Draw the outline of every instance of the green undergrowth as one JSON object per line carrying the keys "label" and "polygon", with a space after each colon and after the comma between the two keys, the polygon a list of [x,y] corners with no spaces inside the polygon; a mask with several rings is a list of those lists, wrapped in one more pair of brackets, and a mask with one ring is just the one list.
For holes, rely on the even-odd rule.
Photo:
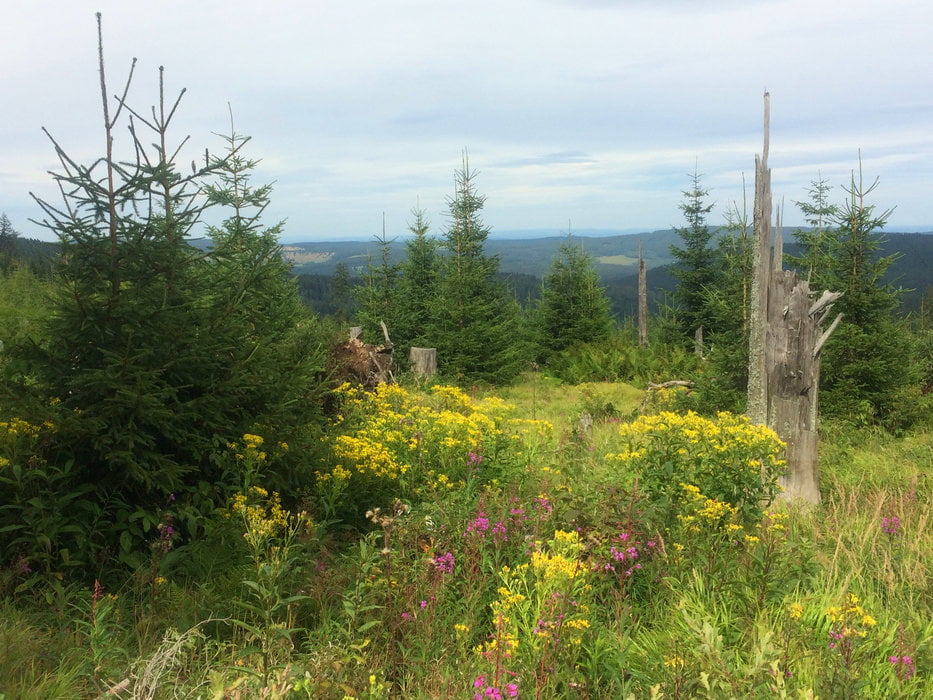
{"label": "green undergrowth", "polygon": [[254,477],[213,519],[197,542],[156,541],[151,563],[120,583],[52,579],[17,589],[28,561],[3,569],[5,597],[0,613],[0,697],[17,698],[530,698],[910,698],[933,696],[933,508],[929,483],[933,438],[925,431],[897,437],[824,425],[821,506],[803,507],[770,500],[782,466],[775,436],[725,413],[713,419],[667,411],[677,396],[646,396],[632,385],[604,383],[567,386],[538,372],[499,392],[465,392],[451,388],[388,388],[371,395],[343,388],[324,434],[327,456],[304,469],[315,477],[300,494],[280,494],[262,486],[266,446],[259,435],[246,435],[229,449]]}

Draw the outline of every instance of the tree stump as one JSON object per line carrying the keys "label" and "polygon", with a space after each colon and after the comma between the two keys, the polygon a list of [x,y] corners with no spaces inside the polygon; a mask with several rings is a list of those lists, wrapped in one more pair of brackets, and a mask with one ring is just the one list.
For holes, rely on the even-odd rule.
{"label": "tree stump", "polygon": [[430,377],[437,373],[437,353],[436,348],[427,348],[411,347],[409,357],[410,363],[414,373],[417,377]]}

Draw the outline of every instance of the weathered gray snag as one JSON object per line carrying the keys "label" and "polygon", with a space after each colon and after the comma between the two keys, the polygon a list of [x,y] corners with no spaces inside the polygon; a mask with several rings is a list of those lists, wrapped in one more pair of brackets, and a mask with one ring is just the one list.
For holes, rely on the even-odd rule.
{"label": "weathered gray snag", "polygon": [[747,413],[752,423],[767,425],[767,390],[765,378],[765,339],[767,303],[767,292],[770,262],[770,230],[771,208],[770,173],[768,165],[770,106],[769,93],[764,94],[764,143],[762,156],[755,155],[755,191],[753,209],[753,226],[756,236],[753,252],[753,270],[750,299],[749,340],[749,359]]}
{"label": "weathered gray snag", "polygon": [[648,316],[647,297],[646,265],[642,253],[642,244],[639,240],[639,261],[638,284],[638,327],[639,347],[648,348],[648,339],[647,320]]}
{"label": "weathered gray snag", "polygon": [[808,280],[798,280],[795,272],[782,269],[782,236],[780,221],[777,222],[773,253],[771,249],[771,206],[770,171],[767,166],[769,127],[769,95],[765,93],[765,137],[762,159],[756,156],[755,227],[757,239],[754,255],[754,276],[752,281],[749,358],[748,412],[751,422],[771,427],[786,444],[787,471],[781,481],[786,499],[800,499],[814,504],[820,501],[817,453],[818,441],[818,390],[821,349],[839,321],[838,316],[827,330],[822,331],[822,322],[841,292],[825,292],[816,302],[812,301]]}

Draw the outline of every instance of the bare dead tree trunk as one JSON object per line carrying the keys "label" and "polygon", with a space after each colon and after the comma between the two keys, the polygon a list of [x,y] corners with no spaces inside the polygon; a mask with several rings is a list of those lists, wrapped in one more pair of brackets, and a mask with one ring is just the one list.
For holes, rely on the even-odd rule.
{"label": "bare dead tree trunk", "polygon": [[751,288],[751,308],[749,322],[749,360],[747,406],[747,413],[752,423],[767,424],[767,399],[765,375],[765,342],[768,270],[770,263],[770,237],[771,205],[770,172],[767,162],[769,145],[770,99],[767,91],[764,95],[764,143],[762,156],[755,155],[755,192],[753,210],[753,227],[757,238],[753,251],[753,272]]}
{"label": "bare dead tree trunk", "polygon": [[639,261],[638,284],[638,322],[639,346],[643,348],[648,348],[648,341],[647,318],[648,317],[647,298],[646,265],[642,253],[642,244],[639,240]]}
{"label": "bare dead tree trunk", "polygon": [[765,93],[765,130],[764,151],[761,160],[756,157],[755,227],[757,238],[754,254],[754,276],[752,282],[752,310],[750,322],[748,413],[751,422],[771,427],[786,444],[787,471],[781,481],[785,498],[820,503],[817,453],[818,441],[818,393],[820,358],[822,347],[839,322],[839,316],[825,332],[821,330],[822,320],[842,293],[826,292],[814,303],[811,298],[808,280],[797,280],[796,272],[782,270],[783,242],[779,216],[772,254],[770,236],[771,203],[770,172],[767,167],[769,119],[769,96]]}

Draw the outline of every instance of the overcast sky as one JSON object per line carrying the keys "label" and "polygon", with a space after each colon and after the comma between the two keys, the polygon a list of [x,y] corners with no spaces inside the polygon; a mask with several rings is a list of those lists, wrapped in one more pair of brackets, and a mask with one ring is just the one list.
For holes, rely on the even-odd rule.
{"label": "overcast sky", "polygon": [[[771,160],[774,195],[786,201],[785,222],[799,222],[794,204],[821,171],[839,199],[861,152],[865,180],[881,179],[870,201],[882,209],[897,206],[887,230],[933,225],[933,5],[927,0],[582,0],[161,0],[155,3],[103,0],[34,0],[4,3],[0,48],[0,208],[26,236],[40,233],[27,219],[41,216],[28,192],[52,199],[57,195],[47,171],[57,166],[52,146],[39,127],[46,126],[74,159],[89,163],[103,152],[94,11],[103,11],[106,62],[111,94],[120,90],[133,55],[139,59],[129,101],[145,110],[157,100],[158,66],[165,65],[168,90],[188,89],[178,115],[176,137],[190,135],[194,150],[220,150],[231,103],[238,130],[253,137],[250,154],[262,160],[254,180],[276,182],[268,220],[287,219],[283,241],[368,237],[381,231],[383,214],[390,237],[405,232],[412,208],[421,204],[436,234],[446,225],[446,203],[465,147],[485,201],[484,219],[496,232],[519,229],[664,228],[683,222],[677,206],[696,166],[716,205],[709,222],[721,224],[726,207],[742,198],[742,173],[752,189],[755,153],[761,150],[762,92],[771,91]],[[130,144],[120,132],[117,150]]]}

